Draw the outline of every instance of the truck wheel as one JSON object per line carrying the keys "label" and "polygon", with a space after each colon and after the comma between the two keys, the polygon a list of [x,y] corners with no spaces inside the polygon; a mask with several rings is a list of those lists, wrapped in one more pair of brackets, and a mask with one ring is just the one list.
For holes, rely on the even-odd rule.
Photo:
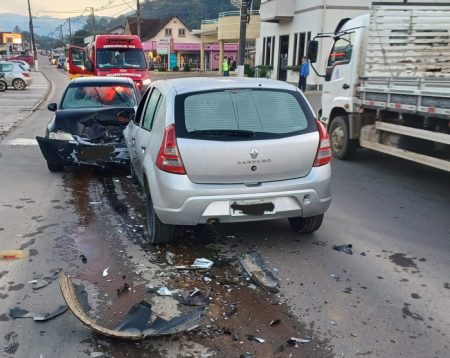
{"label": "truck wheel", "polygon": [[320,227],[323,221],[324,215],[325,214],[320,214],[322,215],[318,215],[310,217],[302,218],[304,217],[298,217],[290,218],[288,219],[291,226],[294,232],[303,233],[311,233],[317,231]]}
{"label": "truck wheel", "polygon": [[349,132],[347,122],[345,116],[336,116],[332,121],[329,130],[330,141],[333,157],[340,159],[347,159],[351,158],[355,151],[357,146],[357,140],[353,140],[349,139]]}
{"label": "truck wheel", "polygon": [[21,79],[16,79],[14,80],[13,80],[12,84],[15,90],[23,90],[27,87],[26,86],[25,82]]}
{"label": "truck wheel", "polygon": [[175,232],[175,227],[172,225],[168,225],[161,222],[157,216],[155,212],[149,190],[146,184],[145,190],[146,194],[147,223],[148,233],[150,238],[150,242],[155,245],[164,245],[168,243],[173,239]]}
{"label": "truck wheel", "polygon": [[47,161],[47,166],[49,170],[49,171],[54,172],[59,172],[63,170],[63,166],[59,164]]}

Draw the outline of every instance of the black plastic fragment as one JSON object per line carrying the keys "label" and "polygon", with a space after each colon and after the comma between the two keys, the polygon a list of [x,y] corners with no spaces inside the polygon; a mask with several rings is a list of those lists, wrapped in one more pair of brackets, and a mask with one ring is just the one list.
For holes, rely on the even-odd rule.
{"label": "black plastic fragment", "polygon": [[333,245],[333,249],[335,249],[337,251],[341,251],[351,255],[352,253],[353,255],[352,248],[352,244],[347,244],[345,245]]}

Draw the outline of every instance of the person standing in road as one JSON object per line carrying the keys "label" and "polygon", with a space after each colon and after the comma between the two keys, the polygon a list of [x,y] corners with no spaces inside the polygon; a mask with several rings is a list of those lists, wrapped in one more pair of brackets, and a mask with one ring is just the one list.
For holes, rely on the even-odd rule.
{"label": "person standing in road", "polygon": [[229,64],[228,59],[229,58],[225,57],[222,65],[223,76],[229,76]]}
{"label": "person standing in road", "polygon": [[299,72],[299,86],[298,84],[299,89],[303,92],[305,92],[306,88],[307,77],[309,76],[309,65],[307,57],[303,57]]}

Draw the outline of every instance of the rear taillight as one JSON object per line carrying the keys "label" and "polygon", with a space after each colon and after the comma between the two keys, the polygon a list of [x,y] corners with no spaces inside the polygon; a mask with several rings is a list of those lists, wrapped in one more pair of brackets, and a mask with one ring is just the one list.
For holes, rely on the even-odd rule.
{"label": "rear taillight", "polygon": [[161,170],[167,172],[177,174],[186,174],[185,168],[180,154],[177,145],[176,138],[175,125],[173,124],[168,127],[165,130],[163,141],[160,149],[158,155],[156,162],[156,166]]}
{"label": "rear taillight", "polygon": [[22,75],[25,77],[30,77],[30,74],[27,72],[22,72]]}
{"label": "rear taillight", "polygon": [[316,121],[319,132],[320,138],[319,146],[316,157],[314,162],[314,166],[316,167],[324,165],[330,163],[332,158],[329,137],[323,124],[318,120]]}
{"label": "rear taillight", "polygon": [[143,82],[141,81],[135,81],[135,84],[138,90],[142,90],[143,84]]}

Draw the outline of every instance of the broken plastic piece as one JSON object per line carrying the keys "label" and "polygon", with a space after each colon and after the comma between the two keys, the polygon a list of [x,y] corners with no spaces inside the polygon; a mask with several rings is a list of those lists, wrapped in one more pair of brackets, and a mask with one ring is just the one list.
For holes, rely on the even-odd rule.
{"label": "broken plastic piece", "polygon": [[81,254],[83,255],[80,255],[80,257],[82,261],[83,264],[86,264],[87,263],[87,259],[85,255]]}
{"label": "broken plastic piece", "polygon": [[362,256],[366,256],[366,253],[365,252],[361,252],[360,256],[361,255]]}
{"label": "broken plastic piece", "polygon": [[27,254],[22,250],[1,250],[0,253],[0,259],[22,259],[27,257]]}
{"label": "broken plastic piece", "polygon": [[182,292],[181,295],[180,300],[182,304],[190,306],[202,306],[208,298],[209,296],[209,291],[205,293],[196,288],[195,289],[195,290],[188,292]]}
{"label": "broken plastic piece", "polygon": [[348,244],[346,245],[333,245],[333,249],[344,252],[348,254],[352,254],[352,244]]}
{"label": "broken plastic piece", "polygon": [[247,335],[247,339],[250,340],[252,340],[260,343],[264,343],[265,341],[264,339],[251,335]]}
{"label": "broken plastic piece", "polygon": [[30,314],[28,310],[22,309],[20,307],[16,307],[12,309],[10,309],[9,313],[10,317],[14,319],[21,318],[32,318],[32,314]]}
{"label": "broken plastic piece", "polygon": [[278,285],[279,283],[277,278],[275,278],[271,271],[268,270],[264,261],[259,253],[255,252],[250,252],[245,254],[241,257],[239,257],[239,262],[250,277],[256,284],[270,292],[276,293],[279,292]]}
{"label": "broken plastic piece", "polygon": [[60,305],[55,311],[49,313],[45,313],[36,315],[33,317],[34,321],[46,321],[56,317],[62,314],[67,311],[68,307],[69,306],[64,305]]}
{"label": "broken plastic piece", "polygon": [[173,259],[175,256],[176,255],[169,251],[167,251],[166,254],[166,260],[168,264],[172,266],[174,265],[173,260]]}
{"label": "broken plastic piece", "polygon": [[29,282],[32,283],[32,289],[35,290],[42,288],[48,285],[51,281],[46,280],[42,279],[38,279],[40,280],[34,280]]}
{"label": "broken plastic piece", "polygon": [[[60,271],[59,281],[62,294],[69,308],[72,312],[79,320],[92,329],[101,334],[109,337],[132,340],[140,340],[152,336],[160,336],[178,333],[184,331],[191,330],[199,325],[204,318],[205,312],[203,308],[175,317],[168,321],[156,316],[152,315],[151,305],[144,301],[135,304],[119,325],[119,327],[126,327],[127,331],[120,331],[116,329],[111,329],[100,326],[94,322],[86,315],[77,299],[74,286],[70,278]],[[138,331],[134,328],[142,327],[142,323],[139,327],[132,326],[130,322],[142,322],[138,319],[144,317],[155,317],[152,321],[148,321],[145,327],[142,331]],[[133,329],[133,332],[128,331]]]}
{"label": "broken plastic piece", "polygon": [[281,323],[281,319],[274,319],[276,320],[272,320],[269,325],[272,326],[273,326],[277,325]]}
{"label": "broken plastic piece", "polygon": [[307,343],[311,341],[309,339],[305,339],[293,337],[292,337],[286,342],[290,345],[294,345],[292,346],[298,347],[298,344]]}
{"label": "broken plastic piece", "polygon": [[106,277],[108,275],[108,271],[110,267],[109,267],[103,270],[103,277]]}
{"label": "broken plastic piece", "polygon": [[160,287],[156,292],[158,295],[163,296],[172,296],[173,292],[171,291],[166,287]]}
{"label": "broken plastic piece", "polygon": [[196,269],[211,269],[212,265],[213,265],[213,261],[209,260],[205,258],[197,258],[191,266],[191,268]]}

